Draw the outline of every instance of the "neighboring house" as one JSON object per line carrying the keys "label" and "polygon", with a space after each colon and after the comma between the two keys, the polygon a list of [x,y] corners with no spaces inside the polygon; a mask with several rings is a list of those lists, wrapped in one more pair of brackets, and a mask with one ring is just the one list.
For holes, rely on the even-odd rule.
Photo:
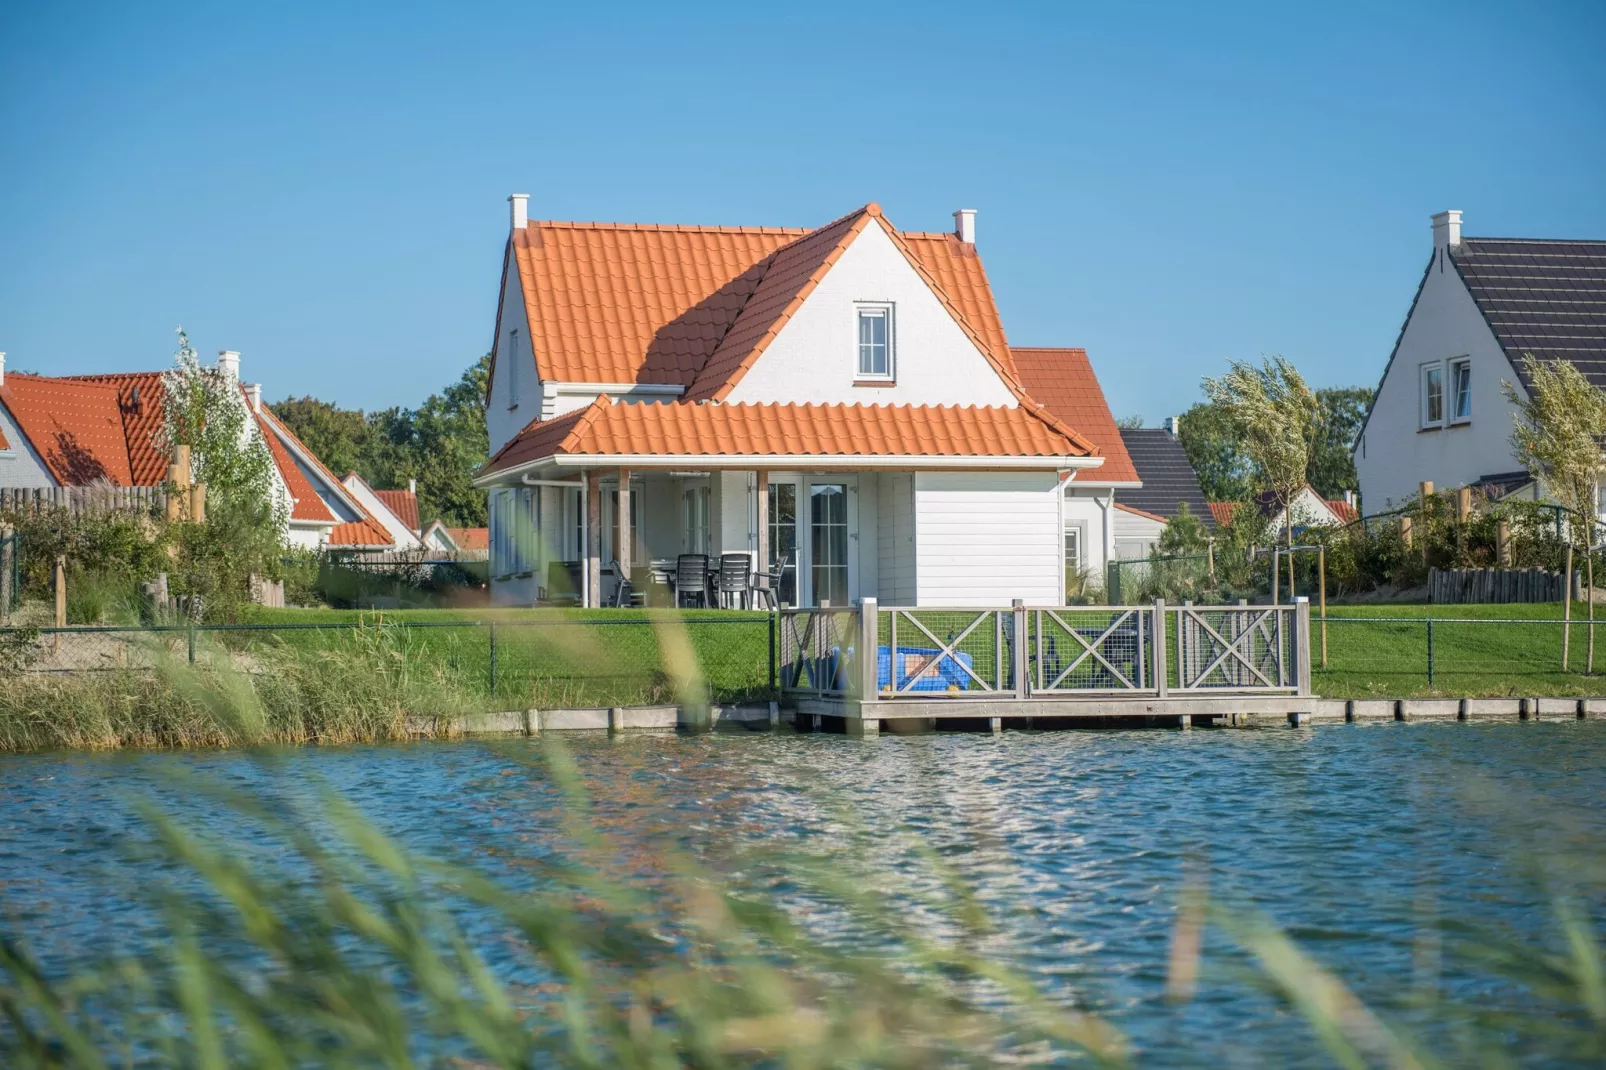
{"label": "neighboring house", "polygon": [[489,547],[489,527],[474,527],[472,528],[442,528],[451,550],[462,555],[487,555]]}
{"label": "neighboring house", "polygon": [[1353,450],[1362,497],[1370,514],[1398,507],[1417,496],[1421,480],[1432,481],[1438,490],[1487,485],[1516,490],[1532,480],[1517,468],[1510,445],[1514,408],[1502,392],[1502,382],[1513,382],[1525,396],[1527,385],[1519,369],[1525,353],[1543,361],[1570,360],[1596,386],[1606,386],[1606,241],[1463,238],[1459,210],[1433,215],[1433,251]]}
{"label": "neighboring house", "polygon": [[[0,354],[0,469],[0,487],[82,486],[101,483],[117,486],[160,486],[166,481],[170,459],[161,447],[166,395],[161,371],[54,377],[4,372],[4,354]],[[274,463],[275,492],[288,507],[287,541],[298,547],[362,551],[390,548],[390,536],[305,446],[262,403],[258,384],[242,384],[241,403],[247,407],[249,433],[266,442]],[[221,351],[217,366],[238,382],[239,353]]]}
{"label": "neighboring house", "polygon": [[475,481],[489,490],[492,596],[498,604],[532,604],[558,562],[579,562],[585,597],[595,605],[612,587],[604,568],[617,557],[634,569],[684,553],[747,553],[761,562],[787,562],[780,595],[789,603],[845,605],[871,595],[892,605],[1006,605],[1015,597],[1040,606],[1064,601],[1066,516],[1096,516],[1101,506],[1066,496],[1066,485],[1096,487],[1120,436],[1102,443],[1032,397],[1007,339],[976,247],[973,211],[957,211],[953,233],[900,232],[873,203],[817,229],[596,224],[528,221],[524,196],[514,196],[493,350],[487,413],[492,459]]}
{"label": "neighboring house", "polygon": [[401,551],[420,549],[425,545],[420,537],[419,516],[415,481],[410,480],[407,490],[375,490],[357,472],[351,471],[341,481],[342,486],[360,502],[370,515],[387,533],[391,541],[390,549]]}
{"label": "neighboring house", "polygon": [[1121,504],[1126,507],[1117,519],[1115,535],[1117,557],[1125,559],[1147,557],[1170,521],[1185,505],[1207,532],[1215,527],[1215,517],[1178,436],[1178,418],[1172,417],[1164,428],[1122,429],[1120,434],[1141,483],[1137,489],[1121,493]]}
{"label": "neighboring house", "polygon": [[[1254,498],[1252,504],[1266,520],[1270,533],[1281,533],[1287,512],[1293,512],[1295,532],[1312,527],[1337,527],[1359,519],[1359,512],[1352,495],[1347,493],[1345,499],[1335,500],[1324,499],[1308,484],[1294,496],[1288,511],[1279,506],[1275,492],[1263,492]],[[1246,503],[1239,502],[1210,502],[1208,510],[1218,527],[1232,523],[1234,513]]]}

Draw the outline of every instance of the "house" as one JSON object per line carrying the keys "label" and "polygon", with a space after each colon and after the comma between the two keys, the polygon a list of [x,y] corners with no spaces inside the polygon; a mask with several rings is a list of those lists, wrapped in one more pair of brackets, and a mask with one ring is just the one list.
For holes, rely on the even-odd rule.
{"label": "house", "polygon": [[1164,428],[1124,428],[1120,435],[1140,481],[1138,488],[1123,493],[1115,534],[1116,557],[1122,559],[1147,557],[1171,520],[1185,507],[1201,524],[1207,532],[1215,528],[1215,517],[1178,436],[1178,418],[1171,417]]}
{"label": "house", "polygon": [[[122,487],[156,487],[166,483],[170,458],[163,448],[166,390],[161,371],[54,377],[5,372],[4,353],[0,355],[0,488],[36,488],[106,484]],[[364,552],[390,548],[390,535],[261,400],[260,384],[242,384],[240,398],[247,411],[247,432],[267,445],[274,464],[274,492],[287,507],[286,542],[297,547]],[[239,382],[239,353],[220,351],[216,367],[233,381]]]}
{"label": "house", "polygon": [[1433,250],[1353,449],[1362,497],[1369,514],[1400,507],[1418,495],[1420,481],[1432,481],[1437,489],[1492,485],[1506,491],[1519,490],[1532,481],[1514,460],[1510,443],[1515,406],[1503,396],[1502,382],[1512,382],[1524,397],[1527,389],[1520,367],[1525,353],[1546,361],[1569,360],[1594,384],[1606,387],[1606,241],[1513,239],[1462,237],[1462,212],[1448,211],[1432,216]]}
{"label": "house", "polygon": [[[1268,531],[1275,534],[1283,530],[1286,514],[1292,512],[1295,532],[1314,527],[1338,527],[1352,522],[1359,518],[1359,510],[1351,493],[1347,492],[1345,498],[1340,500],[1324,499],[1307,483],[1294,497],[1287,511],[1282,507],[1275,493],[1270,491],[1261,492],[1252,501],[1253,506],[1267,522]],[[1237,502],[1211,502],[1208,509],[1216,525],[1223,526],[1232,524],[1235,513],[1247,503]]]}
{"label": "house", "polygon": [[[901,605],[1061,604],[1069,537],[1093,565],[1113,547],[1113,489],[1138,482],[1081,350],[1016,350],[1009,345],[975,241],[975,211],[956,211],[953,232],[900,232],[873,202],[817,229],[532,222],[524,195],[515,195],[504,258],[487,404],[491,459],[475,482],[489,491],[492,597],[498,604],[529,604],[572,561],[588,604],[598,604],[612,587],[611,563],[668,566],[679,553],[743,553],[785,567],[780,595],[791,603],[846,605],[866,596]],[[1050,404],[1027,387],[1053,373],[1064,378],[1064,395]]]}
{"label": "house", "polygon": [[390,538],[390,549],[401,551],[419,550],[424,547],[418,520],[419,514],[415,480],[410,480],[407,490],[375,490],[357,472],[351,471],[341,481],[341,485],[361,503],[371,517],[383,528]]}

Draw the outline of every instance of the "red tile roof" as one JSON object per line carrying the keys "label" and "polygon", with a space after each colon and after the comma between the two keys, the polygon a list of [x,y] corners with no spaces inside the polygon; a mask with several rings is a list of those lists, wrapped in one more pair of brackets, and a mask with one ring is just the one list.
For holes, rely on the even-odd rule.
{"label": "red tile roof", "polygon": [[477,527],[473,528],[446,528],[447,533],[460,550],[486,550],[489,546],[489,531],[487,527]]}
{"label": "red tile roof", "polygon": [[1351,503],[1341,499],[1324,501],[1328,507],[1342,523],[1350,523],[1359,518],[1358,509]]}
{"label": "red tile roof", "polygon": [[83,485],[103,480],[117,486],[136,486],[117,388],[113,385],[95,382],[9,373],[0,384],[0,397],[22,434],[30,441],[59,485]]}
{"label": "red tile roof", "polygon": [[374,495],[402,521],[408,529],[416,532],[420,529],[418,503],[416,493],[408,490],[394,489],[396,490],[373,490]]}
{"label": "red tile roof", "polygon": [[335,523],[337,518],[324,502],[305,475],[281,437],[281,432],[288,435],[288,429],[273,416],[264,404],[257,416],[258,425],[292,499],[291,519],[312,522]]}
{"label": "red tile roof", "polygon": [[1218,526],[1229,525],[1232,521],[1235,513],[1245,502],[1219,502],[1211,501],[1209,505],[1212,516]]}
{"label": "red tile roof", "polygon": [[357,547],[364,548],[388,548],[394,546],[394,541],[389,533],[378,522],[365,512],[360,520],[351,522],[338,523],[331,529],[326,546],[332,549]]}
{"label": "red tile roof", "polygon": [[1086,474],[1090,480],[1100,483],[1139,482],[1139,477],[1083,348],[1012,347],[1010,351],[1026,392],[1056,416],[1092,442],[1106,459],[1104,465]]}
{"label": "red tile roof", "polygon": [[1118,502],[1115,502],[1115,508],[1127,513],[1156,521],[1165,524],[1170,523],[1166,517]]}
{"label": "red tile roof", "polygon": [[133,372],[67,377],[74,381],[99,383],[114,387],[117,391],[133,483],[140,486],[154,486],[165,483],[171,456],[162,449],[161,440],[165,427],[166,390],[161,372]]}
{"label": "red tile roof", "polygon": [[583,410],[529,426],[493,458],[485,471],[499,471],[558,454],[595,457],[653,455],[669,457],[712,456],[1042,457],[1048,459],[1090,455],[1090,450],[1032,407],[797,404],[616,403],[605,395]]}

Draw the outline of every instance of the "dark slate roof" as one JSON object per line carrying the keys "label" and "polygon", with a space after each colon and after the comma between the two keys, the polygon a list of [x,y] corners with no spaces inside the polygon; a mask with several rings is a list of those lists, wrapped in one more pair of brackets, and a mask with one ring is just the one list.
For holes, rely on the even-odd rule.
{"label": "dark slate roof", "polygon": [[1121,429],[1121,438],[1143,484],[1141,488],[1116,490],[1116,500],[1123,504],[1171,519],[1177,514],[1179,503],[1186,502],[1190,512],[1201,520],[1206,528],[1214,528],[1214,519],[1195,472],[1187,458],[1180,441],[1167,430],[1160,429]]}
{"label": "dark slate roof", "polygon": [[1450,256],[1493,332],[1516,367],[1527,352],[1542,360],[1570,360],[1596,387],[1606,387],[1606,241],[1464,238]]}

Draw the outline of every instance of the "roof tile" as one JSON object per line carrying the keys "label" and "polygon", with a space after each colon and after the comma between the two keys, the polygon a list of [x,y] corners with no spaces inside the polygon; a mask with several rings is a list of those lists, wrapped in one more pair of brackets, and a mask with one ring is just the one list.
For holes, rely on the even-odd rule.
{"label": "roof tile", "polygon": [[1104,465],[1088,474],[1099,482],[1138,482],[1139,478],[1086,353],[1082,348],[1014,347],[1010,351],[1027,393],[1056,416],[1092,442],[1106,459]]}

